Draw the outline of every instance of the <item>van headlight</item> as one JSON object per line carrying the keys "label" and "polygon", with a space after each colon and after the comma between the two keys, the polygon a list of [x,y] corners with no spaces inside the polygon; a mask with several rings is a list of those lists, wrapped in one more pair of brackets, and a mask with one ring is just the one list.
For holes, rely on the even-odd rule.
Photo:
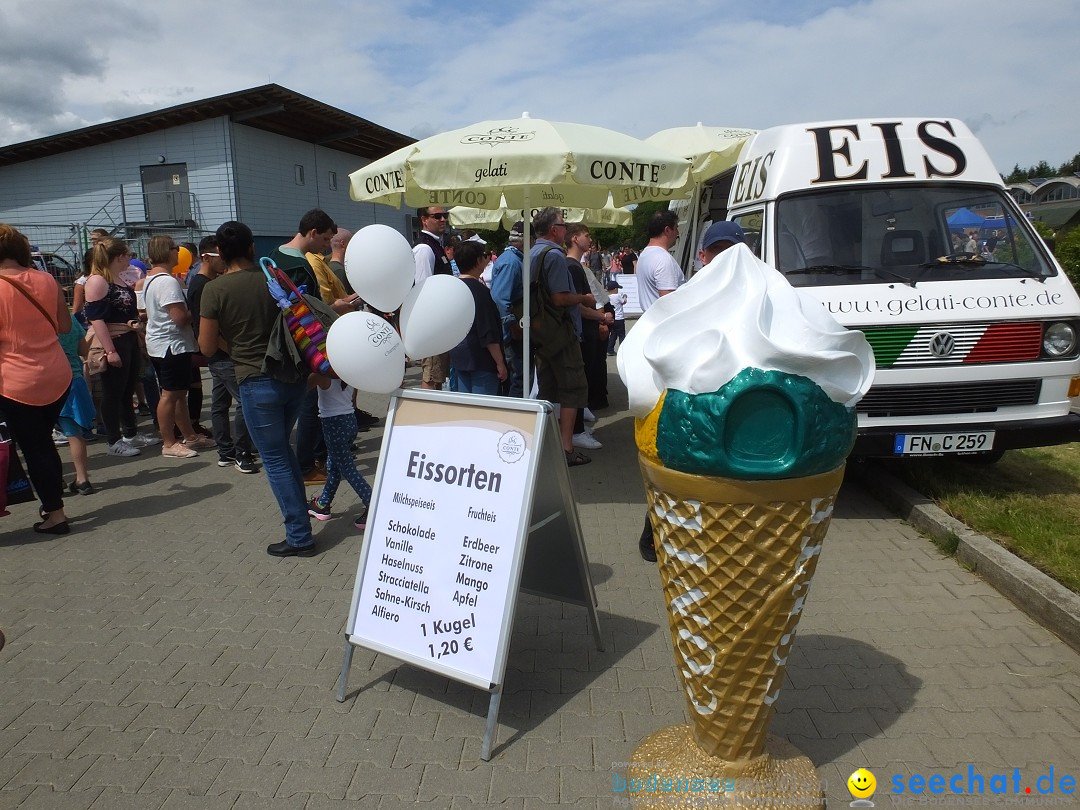
{"label": "van headlight", "polygon": [[1076,331],[1070,323],[1057,322],[1049,325],[1045,330],[1043,340],[1043,348],[1046,354],[1052,357],[1062,357],[1073,353],[1077,345],[1076,336]]}

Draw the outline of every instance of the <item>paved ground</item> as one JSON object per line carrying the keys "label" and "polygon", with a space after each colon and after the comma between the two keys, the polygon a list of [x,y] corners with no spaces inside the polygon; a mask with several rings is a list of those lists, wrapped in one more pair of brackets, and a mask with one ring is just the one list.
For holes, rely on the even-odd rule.
{"label": "paved ground", "polygon": [[[280,520],[264,478],[215,467],[213,452],[192,461],[166,461],[151,453],[135,459],[108,459],[96,445],[92,458],[98,494],[70,500],[71,536],[43,538],[30,533],[34,507],[24,504],[0,522],[0,622],[9,640],[0,657],[0,808],[291,808],[424,806],[611,807],[613,776],[644,735],[684,719],[656,570],[638,558],[635,542],[644,510],[625,395],[616,393],[595,432],[606,445],[591,465],[572,470],[600,608],[606,654],[594,650],[583,609],[521,597],[495,755],[489,764],[478,760],[488,695],[359,650],[354,657],[348,702],[338,705],[333,694],[361,539],[344,517],[316,527],[323,553],[312,559],[278,560],[265,555],[264,545],[282,539]],[[880,807],[893,774],[1009,773],[1019,767],[1024,788],[1046,773],[1076,775],[1080,745],[1080,657],[892,516],[850,480],[844,487],[796,643],[773,731],[800,747],[819,767],[835,807],[850,800],[843,783],[854,768],[867,767],[878,776]],[[363,434],[362,460],[372,474],[381,430]],[[356,497],[344,487],[338,501],[347,515]],[[369,397],[369,411],[386,403]]]}

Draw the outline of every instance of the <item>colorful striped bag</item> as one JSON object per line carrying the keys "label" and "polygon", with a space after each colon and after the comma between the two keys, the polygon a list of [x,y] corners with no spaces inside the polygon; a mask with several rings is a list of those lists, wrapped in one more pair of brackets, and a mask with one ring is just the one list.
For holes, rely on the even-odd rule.
{"label": "colorful striped bag", "polygon": [[304,296],[288,276],[268,258],[260,258],[260,266],[267,280],[269,290],[282,314],[290,334],[297,348],[312,372],[335,377],[326,354],[326,341],[329,324],[325,324],[308,304]]}

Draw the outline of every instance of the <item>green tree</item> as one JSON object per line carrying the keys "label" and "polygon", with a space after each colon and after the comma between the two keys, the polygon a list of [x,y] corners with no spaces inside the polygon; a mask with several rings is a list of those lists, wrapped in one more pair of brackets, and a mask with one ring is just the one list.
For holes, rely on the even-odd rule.
{"label": "green tree", "polygon": [[1056,241],[1054,253],[1056,257],[1075,287],[1080,288],[1080,227],[1074,227]]}

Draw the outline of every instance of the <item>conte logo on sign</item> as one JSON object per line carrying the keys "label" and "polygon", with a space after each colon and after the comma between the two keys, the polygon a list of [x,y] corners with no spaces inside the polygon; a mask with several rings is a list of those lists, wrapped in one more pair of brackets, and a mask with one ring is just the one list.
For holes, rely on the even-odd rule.
{"label": "conte logo on sign", "polygon": [[465,144],[479,144],[493,146],[497,144],[529,141],[535,137],[535,131],[523,132],[516,127],[502,127],[494,128],[485,133],[479,133],[467,135],[461,138],[460,143]]}
{"label": "conte logo on sign", "polygon": [[955,341],[952,335],[947,332],[940,332],[933,337],[930,344],[930,352],[935,356],[939,358],[947,358],[953,353],[955,346]]}
{"label": "conte logo on sign", "polygon": [[508,463],[514,463],[523,458],[526,447],[526,442],[524,436],[519,432],[515,430],[511,430],[501,435],[498,441],[497,451],[500,459]]}

